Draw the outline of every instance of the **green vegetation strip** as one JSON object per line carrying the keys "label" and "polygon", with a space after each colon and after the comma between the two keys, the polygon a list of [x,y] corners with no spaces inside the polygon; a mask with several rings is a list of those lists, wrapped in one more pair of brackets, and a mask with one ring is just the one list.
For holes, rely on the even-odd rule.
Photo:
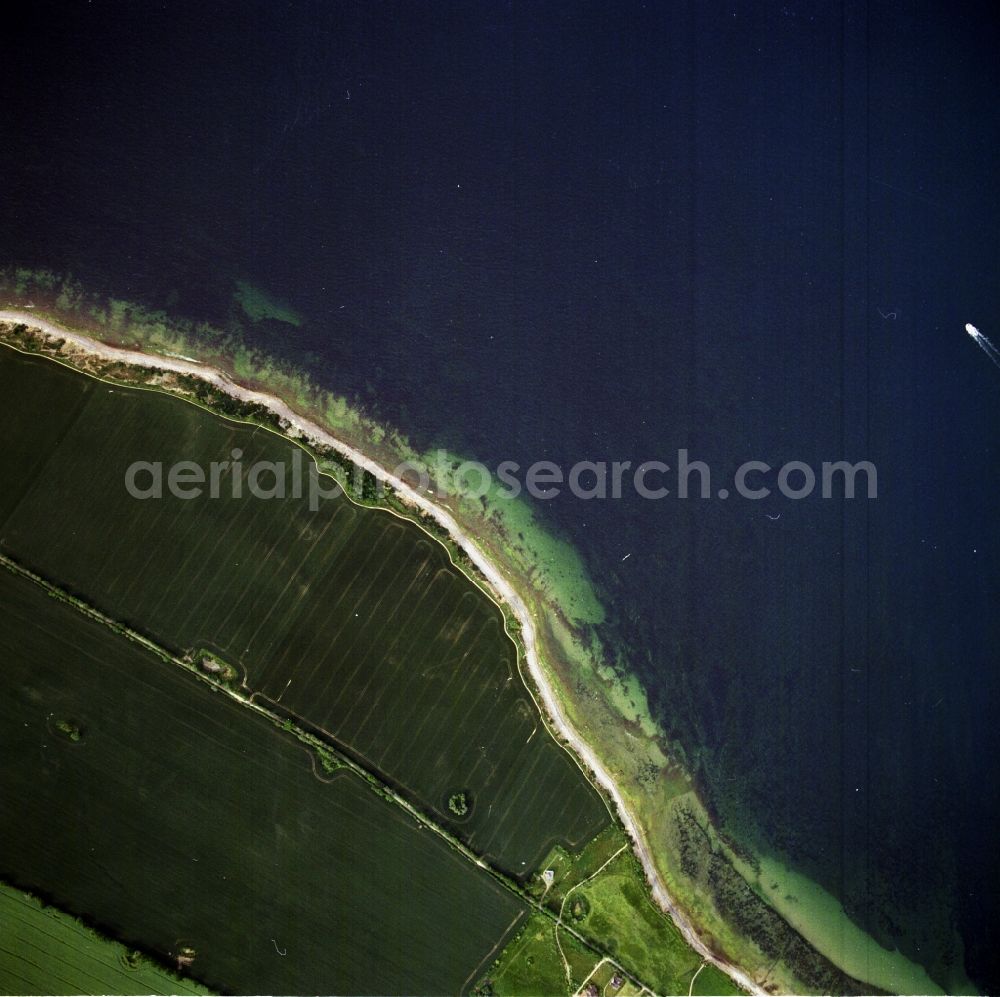
{"label": "green vegetation strip", "polygon": [[55,908],[46,906],[36,897],[0,882],[0,993],[32,994],[201,994],[209,992],[199,984],[159,966],[143,954],[103,937],[71,916]]}

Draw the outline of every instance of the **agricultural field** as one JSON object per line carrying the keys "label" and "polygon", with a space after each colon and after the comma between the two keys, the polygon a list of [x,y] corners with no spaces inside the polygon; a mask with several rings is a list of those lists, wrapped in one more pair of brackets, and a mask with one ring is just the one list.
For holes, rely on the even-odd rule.
{"label": "agricultural field", "polygon": [[[0,879],[46,897],[128,948],[145,950],[172,966],[190,959],[185,971],[211,989],[255,993],[320,993],[457,992],[471,986],[524,918],[524,904],[442,838],[347,769],[318,776],[314,753],[291,733],[169,660],[130,641],[19,575],[0,567],[0,798],[17,803],[0,807]],[[67,973],[82,973],[86,957],[73,955]],[[116,990],[115,981],[102,979],[98,992]],[[49,945],[44,933],[33,933],[32,945]]]}
{"label": "agricultural field", "polygon": [[130,951],[121,944],[104,938],[75,919],[53,907],[44,906],[36,897],[0,883],[0,992],[26,994],[199,994],[208,992],[192,980],[167,971],[136,951]]}
{"label": "agricultural field", "polygon": [[0,412],[6,429],[0,447],[12,485],[0,498],[0,551],[180,654],[208,651],[237,670],[248,690],[332,738],[359,762],[399,789],[471,848],[513,876],[526,876],[556,843],[575,852],[610,822],[607,809],[570,756],[548,733],[518,671],[516,647],[504,632],[502,613],[451,562],[445,549],[414,525],[386,511],[360,508],[341,495],[310,510],[307,495],[295,498],[288,478],[284,498],[233,497],[234,468],[219,473],[220,497],[136,499],[125,491],[126,469],[135,461],[233,462],[234,449],[244,469],[264,460],[291,466],[298,447],[261,428],[224,420],[178,398],[99,382],[44,360],[0,349]]}
{"label": "agricultural field", "polygon": [[0,496],[0,520],[4,522],[49,462],[50,456],[75,417],[86,405],[92,389],[88,379],[67,377],[47,381],[44,392],[25,391],[18,383],[24,365],[35,361],[12,362],[17,355],[0,345],[0,404],[3,410],[3,439],[2,448],[5,470]]}

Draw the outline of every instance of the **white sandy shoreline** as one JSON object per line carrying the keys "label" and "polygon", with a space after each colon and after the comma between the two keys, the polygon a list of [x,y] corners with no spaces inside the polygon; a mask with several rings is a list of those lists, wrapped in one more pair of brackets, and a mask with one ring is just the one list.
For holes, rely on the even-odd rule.
{"label": "white sandy shoreline", "polygon": [[554,728],[559,732],[586,767],[591,770],[594,780],[614,802],[621,820],[633,843],[657,903],[668,913],[692,949],[706,961],[720,968],[739,986],[754,994],[766,993],[747,973],[712,954],[671,898],[653,862],[651,850],[608,770],[569,722],[539,659],[534,623],[526,603],[492,561],[487,558],[451,514],[368,457],[313,422],[297,414],[279,397],[240,386],[223,372],[191,359],[117,348],[20,310],[0,310],[0,321],[24,325],[51,339],[62,339],[86,353],[108,360],[196,376],[238,399],[266,406],[294,429],[305,440],[333,448],[392,487],[411,504],[434,518],[449,534],[454,543],[466,553],[519,622],[527,666]]}

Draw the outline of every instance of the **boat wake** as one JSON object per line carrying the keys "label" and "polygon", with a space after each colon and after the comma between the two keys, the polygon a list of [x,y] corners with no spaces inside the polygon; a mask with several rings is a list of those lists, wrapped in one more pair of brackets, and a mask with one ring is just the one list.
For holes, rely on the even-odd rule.
{"label": "boat wake", "polygon": [[1000,353],[991,341],[972,324],[968,323],[965,326],[965,330],[987,355],[997,367],[1000,367]]}

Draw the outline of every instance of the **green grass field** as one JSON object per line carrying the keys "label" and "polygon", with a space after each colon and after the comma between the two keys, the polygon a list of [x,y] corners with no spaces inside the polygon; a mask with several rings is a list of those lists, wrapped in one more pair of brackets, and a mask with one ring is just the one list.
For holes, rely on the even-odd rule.
{"label": "green grass field", "polygon": [[55,908],[44,906],[36,897],[0,883],[0,992],[26,994],[196,994],[209,992],[195,982],[168,971],[137,952],[131,952],[121,944],[102,937],[72,917]]}
{"label": "green grass field", "polygon": [[[247,993],[448,993],[470,986],[523,915],[523,905],[491,877],[347,770],[317,779],[312,754],[293,736],[170,662],[146,651],[12,572],[0,568],[0,798],[15,803],[0,808],[0,878],[52,898],[68,912],[130,947],[152,952],[169,965],[188,947],[195,952],[190,974],[213,989]],[[67,987],[87,960],[67,958]],[[30,945],[49,945],[42,933],[30,931]],[[11,986],[15,992],[30,989],[31,980]]]}
{"label": "green grass field", "polygon": [[[702,959],[688,946],[669,917],[653,904],[640,867],[624,833],[615,827],[606,829],[575,856],[554,847],[527,886],[530,893],[595,948],[611,957],[625,970],[660,994],[687,994],[694,979],[693,994],[739,994],[731,980],[712,965],[702,967]],[[511,941],[499,960],[499,968],[490,969],[490,978],[520,980],[530,974],[532,966],[562,965],[552,929],[529,936],[530,920],[517,938]],[[625,979],[621,988],[606,987],[609,996],[624,992],[632,985]],[[560,930],[560,940],[564,947],[573,940],[567,931]],[[544,870],[551,871],[551,882],[547,884],[541,875]],[[602,985],[614,974],[601,972]],[[546,993],[564,993],[565,989],[548,989]],[[543,979],[551,981],[553,973],[547,971]]]}
{"label": "green grass field", "polygon": [[[659,993],[685,994],[702,960],[687,944],[669,917],[654,905],[649,897],[638,862],[631,850],[627,849],[615,857],[595,875],[568,891],[559,903],[565,917],[582,934],[610,954],[629,970]],[[734,994],[739,992],[729,978],[713,966],[706,966],[698,975],[693,992],[709,994]]]}
{"label": "green grass field", "polygon": [[561,953],[555,942],[555,924],[541,914],[533,914],[493,967],[488,971],[479,984],[480,993],[494,993],[500,997],[542,997],[571,994],[580,986],[599,962],[601,957],[586,948],[566,932],[560,932]]}
{"label": "green grass field", "polygon": [[[567,753],[548,734],[518,672],[515,645],[504,633],[502,614],[450,562],[446,550],[416,527],[384,511],[359,508],[341,496],[311,513],[305,499],[232,498],[231,477],[223,476],[223,498],[136,500],[125,490],[125,471],[134,460],[220,462],[242,449],[244,468],[259,460],[290,462],[296,448],[268,431],[226,421],[177,398],[109,385],[3,348],[0,352],[0,414],[5,426],[0,455],[20,468],[0,500],[0,550],[176,652],[208,648],[245,674],[247,688],[332,736],[367,767],[401,788],[478,852],[518,877],[531,869],[556,841],[577,849],[609,822],[604,805]],[[446,803],[456,792],[466,792],[471,812],[457,818]]]}

